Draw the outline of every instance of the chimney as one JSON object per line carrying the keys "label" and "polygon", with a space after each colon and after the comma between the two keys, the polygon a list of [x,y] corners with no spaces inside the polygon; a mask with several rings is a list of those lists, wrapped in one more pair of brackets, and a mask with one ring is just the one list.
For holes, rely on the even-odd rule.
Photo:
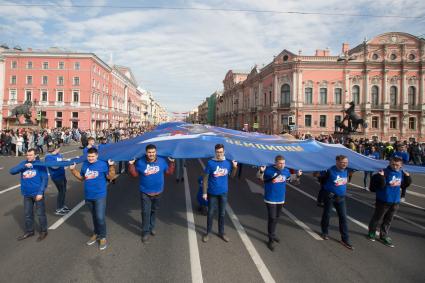
{"label": "chimney", "polygon": [[343,43],[342,46],[342,53],[344,54],[348,52],[349,50],[349,43]]}
{"label": "chimney", "polygon": [[327,49],[323,50],[324,55],[322,56],[330,56],[330,52],[329,48],[325,48]]}
{"label": "chimney", "polygon": [[325,50],[317,49],[316,50],[315,56],[323,57],[324,56],[328,56],[324,54],[326,54],[326,51]]}

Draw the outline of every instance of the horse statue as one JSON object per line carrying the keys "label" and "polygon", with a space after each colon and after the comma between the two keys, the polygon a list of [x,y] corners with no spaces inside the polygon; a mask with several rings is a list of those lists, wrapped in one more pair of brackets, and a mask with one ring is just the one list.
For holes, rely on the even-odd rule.
{"label": "horse statue", "polygon": [[[352,133],[357,131],[357,130],[360,124],[364,129],[368,127],[368,124],[359,115],[355,113],[355,105],[353,101],[349,103],[350,107],[347,109],[341,111],[345,113],[344,119],[341,122],[335,121],[335,128],[339,130],[339,132],[346,134]],[[348,126],[343,122],[347,121]]]}
{"label": "horse statue", "polygon": [[25,118],[26,123],[31,123],[31,116],[32,116],[31,112],[32,102],[30,101],[25,101],[24,104],[16,106],[16,107],[12,109],[11,114],[11,116],[15,116],[16,118],[16,122],[18,125],[19,121],[18,117],[22,114]]}

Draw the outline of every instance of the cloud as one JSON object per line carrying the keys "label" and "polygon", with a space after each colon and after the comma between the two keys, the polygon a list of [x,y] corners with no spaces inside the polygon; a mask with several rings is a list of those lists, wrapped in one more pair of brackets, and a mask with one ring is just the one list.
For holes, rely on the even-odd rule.
{"label": "cloud", "polygon": [[[129,66],[143,88],[152,90],[155,96],[169,111],[181,111],[191,109],[216,90],[222,88],[222,80],[229,69],[240,69],[249,71],[255,64],[267,64],[285,48],[295,53],[301,49],[304,54],[313,54],[315,49],[331,48],[331,53],[337,55],[340,51],[342,42],[348,42],[353,46],[361,43],[364,37],[371,38],[381,33],[395,30],[416,34],[423,33],[417,20],[386,18],[372,18],[311,14],[307,15],[278,13],[271,13],[137,9],[130,10],[105,8],[79,9],[74,7],[65,11],[58,11],[60,16],[52,17],[50,13],[36,9],[30,11],[32,19],[19,9],[14,9],[7,11],[28,26],[31,20],[39,25],[31,24],[34,35],[27,35],[29,46],[36,44],[45,44],[45,48],[52,45],[61,46],[73,50],[95,53],[107,62],[112,52],[116,64]],[[278,11],[296,11],[361,14],[395,14],[401,11],[410,11],[408,15],[420,15],[425,6],[421,1],[344,1],[343,6],[339,0],[323,1],[310,0],[306,1],[280,1],[274,0],[262,1],[252,0],[214,1],[182,1],[172,5],[205,8],[221,8]],[[17,21],[7,23],[13,27],[24,28]],[[44,34],[43,43],[37,38]],[[99,5],[109,4],[102,0]]]}

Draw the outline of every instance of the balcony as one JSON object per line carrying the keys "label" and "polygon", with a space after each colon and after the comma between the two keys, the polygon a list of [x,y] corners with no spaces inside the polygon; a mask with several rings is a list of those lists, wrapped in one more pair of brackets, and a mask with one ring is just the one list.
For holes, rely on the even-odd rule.
{"label": "balcony", "polygon": [[289,103],[280,103],[278,107],[278,108],[282,109],[283,108],[290,108],[291,106],[291,104]]}
{"label": "balcony", "polygon": [[384,105],[382,104],[371,104],[371,110],[382,110],[384,109]]}
{"label": "balcony", "polygon": [[403,110],[403,106],[401,105],[391,105],[390,103],[390,110],[395,111],[401,111]]}
{"label": "balcony", "polygon": [[422,105],[408,105],[408,110],[411,111],[421,111],[422,109]]}
{"label": "balcony", "polygon": [[257,112],[257,107],[250,107],[250,112],[254,113]]}

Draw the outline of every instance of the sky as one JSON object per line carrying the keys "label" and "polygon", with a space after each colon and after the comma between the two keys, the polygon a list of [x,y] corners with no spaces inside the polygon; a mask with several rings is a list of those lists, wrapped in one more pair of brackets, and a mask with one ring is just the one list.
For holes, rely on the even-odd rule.
{"label": "sky", "polygon": [[[353,47],[382,33],[394,31],[405,32],[425,38],[425,1],[360,0],[343,2],[339,0],[320,1],[314,0],[279,1],[275,0],[182,1],[109,1],[105,0],[91,1],[4,1],[0,0],[0,42],[12,46],[18,45],[23,48],[46,49],[53,46],[76,52],[92,52],[107,62],[130,67],[141,88],[151,91],[158,102],[170,112],[184,112],[192,110],[216,90],[222,90],[224,77],[228,70],[249,71],[256,65],[260,66],[269,64],[275,55],[286,49],[295,53],[301,50],[303,55],[313,55],[315,50],[329,48],[332,55],[340,55],[342,42],[347,42]],[[351,15],[398,16],[402,17],[360,17]],[[293,11],[313,14],[292,14]],[[185,9],[159,9],[159,8],[189,8]]]}

